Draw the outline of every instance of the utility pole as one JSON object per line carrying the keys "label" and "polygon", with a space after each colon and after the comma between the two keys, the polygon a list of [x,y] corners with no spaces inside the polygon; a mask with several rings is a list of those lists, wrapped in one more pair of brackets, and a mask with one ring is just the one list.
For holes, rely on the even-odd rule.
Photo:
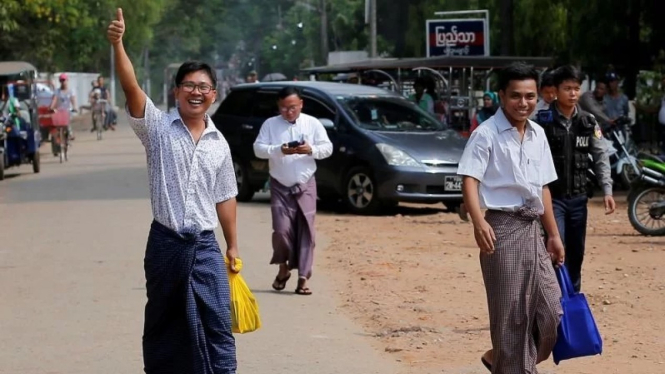
{"label": "utility pole", "polygon": [[110,48],[110,84],[111,96],[110,94],[112,105],[116,105],[117,101],[116,100],[116,92],[115,61],[114,47],[112,45]]}
{"label": "utility pole", "polygon": [[320,0],[319,5],[320,5],[321,23],[321,56],[325,66],[328,62],[328,54],[329,50],[328,39],[328,25],[326,4],[326,0]]}
{"label": "utility pole", "polygon": [[369,0],[370,2],[370,58],[377,58],[377,0]]}

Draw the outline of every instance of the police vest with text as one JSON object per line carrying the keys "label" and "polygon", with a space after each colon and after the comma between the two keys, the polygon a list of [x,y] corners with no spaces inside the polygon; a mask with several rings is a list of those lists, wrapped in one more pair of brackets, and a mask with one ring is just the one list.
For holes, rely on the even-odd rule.
{"label": "police vest with text", "polygon": [[578,113],[573,118],[568,129],[565,124],[566,120],[554,109],[540,110],[537,115],[537,122],[544,128],[551,151],[558,179],[549,185],[553,197],[571,197],[588,193],[588,169],[590,165],[589,152],[596,122],[595,118],[591,115],[578,109]]}

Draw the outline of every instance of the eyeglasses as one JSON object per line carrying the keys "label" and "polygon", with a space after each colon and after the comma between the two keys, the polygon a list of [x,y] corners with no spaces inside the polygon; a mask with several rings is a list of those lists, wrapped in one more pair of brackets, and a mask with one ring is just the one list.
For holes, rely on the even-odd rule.
{"label": "eyeglasses", "polygon": [[210,93],[213,89],[214,88],[210,85],[205,83],[199,84],[198,85],[192,82],[187,82],[180,84],[180,86],[183,90],[184,91],[189,93],[194,91],[197,87],[198,88],[200,93],[205,94],[206,94]]}
{"label": "eyeglasses", "polygon": [[279,107],[279,110],[282,112],[294,112],[301,108],[299,107],[301,106],[291,106],[287,107]]}

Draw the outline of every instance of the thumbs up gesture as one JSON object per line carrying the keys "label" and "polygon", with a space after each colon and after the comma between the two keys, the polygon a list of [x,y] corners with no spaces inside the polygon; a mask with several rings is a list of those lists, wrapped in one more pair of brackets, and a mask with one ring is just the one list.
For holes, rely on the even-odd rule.
{"label": "thumbs up gesture", "polygon": [[114,45],[122,42],[122,38],[125,31],[125,25],[122,10],[121,8],[117,8],[116,19],[111,22],[108,28],[107,32],[107,36],[110,42]]}

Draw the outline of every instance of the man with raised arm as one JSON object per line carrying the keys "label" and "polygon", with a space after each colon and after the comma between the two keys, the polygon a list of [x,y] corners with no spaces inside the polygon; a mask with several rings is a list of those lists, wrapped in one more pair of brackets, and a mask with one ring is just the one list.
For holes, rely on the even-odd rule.
{"label": "man with raised arm", "polygon": [[153,216],[144,262],[147,296],[143,337],[144,372],[150,374],[236,374],[236,348],[231,326],[229,285],[224,258],[213,233],[218,221],[222,227],[227,247],[226,254],[232,271],[236,271],[235,260],[238,255],[236,225],[236,204],[237,186],[228,144],[206,113],[216,96],[216,72],[206,63],[186,62],[180,67],[176,77],[175,97],[178,102],[178,109],[167,114],[157,108],[141,89],[122,42],[125,26],[122,10],[118,9],[116,18],[108,27],[108,38],[114,48],[116,71],[127,100],[127,110],[132,128],[146,149]]}

